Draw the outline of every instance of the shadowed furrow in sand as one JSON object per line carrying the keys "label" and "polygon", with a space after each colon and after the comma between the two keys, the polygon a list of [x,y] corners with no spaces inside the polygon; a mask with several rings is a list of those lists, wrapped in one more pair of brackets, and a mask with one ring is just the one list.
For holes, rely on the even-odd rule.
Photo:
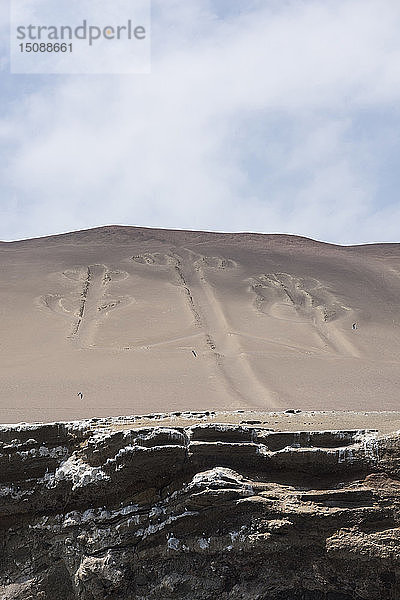
{"label": "shadowed furrow in sand", "polygon": [[91,348],[95,346],[95,338],[101,319],[114,309],[129,302],[130,298],[109,299],[105,298],[107,289],[114,278],[123,277],[127,274],[118,271],[116,272],[111,271],[104,265],[92,265],[87,268],[87,273],[81,294],[81,299],[76,322],[70,337],[78,342],[81,348]]}
{"label": "shadowed furrow in sand", "polygon": [[[242,402],[263,407],[275,407],[273,398],[268,388],[260,383],[252,369],[237,337],[233,335],[226,318],[223,308],[217,298],[212,287],[207,280],[204,267],[231,268],[235,266],[235,262],[217,257],[202,257],[188,250],[186,263],[181,258],[180,265],[183,280],[188,281],[190,276],[195,275],[194,284],[190,291],[190,296],[197,314],[202,314],[201,321],[205,330],[206,342],[215,355],[218,367],[225,381],[229,392]],[[184,276],[185,263],[189,272]]]}
{"label": "shadowed furrow in sand", "polygon": [[[237,402],[258,406],[262,408],[275,406],[272,395],[266,387],[259,382],[248,361],[248,357],[240,345],[238,338],[231,332],[223,309],[206,277],[205,269],[220,271],[231,269],[237,266],[235,261],[221,257],[209,256],[204,256],[185,248],[179,248],[179,250],[171,250],[169,254],[149,253],[132,257],[133,262],[145,265],[172,269],[176,283],[183,292],[195,326],[202,334],[206,349],[214,357],[218,375],[231,398]],[[192,349],[192,353],[195,358],[200,358],[204,354],[198,349]],[[142,342],[139,347],[152,348],[154,344]],[[170,340],[165,340],[162,345],[170,344]],[[194,335],[188,335],[185,339],[191,339]]]}
{"label": "shadowed furrow in sand", "polygon": [[97,318],[98,309],[105,291],[105,286],[107,285],[106,272],[106,267],[103,265],[94,265],[87,268],[87,276],[84,283],[81,298],[81,303],[76,324],[72,333],[72,337],[78,341],[81,347],[86,347],[92,344],[98,323]]}
{"label": "shadowed furrow in sand", "polygon": [[81,295],[81,300],[76,323],[74,326],[71,336],[75,336],[78,334],[83,318],[85,311],[88,293],[92,274],[89,266],[87,269],[87,275],[84,283],[83,288]]}

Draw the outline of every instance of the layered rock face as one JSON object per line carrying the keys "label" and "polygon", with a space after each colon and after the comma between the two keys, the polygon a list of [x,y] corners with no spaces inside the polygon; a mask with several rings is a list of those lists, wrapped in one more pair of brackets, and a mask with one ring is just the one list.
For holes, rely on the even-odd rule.
{"label": "layered rock face", "polygon": [[0,596],[3,600],[162,600],[166,599],[273,600],[394,600],[400,598],[400,438],[396,435],[380,436],[374,431],[275,432],[267,429],[213,423],[188,427],[158,427],[127,429],[115,422],[106,426],[91,421],[32,426],[24,425],[0,428],[0,511],[1,519]]}

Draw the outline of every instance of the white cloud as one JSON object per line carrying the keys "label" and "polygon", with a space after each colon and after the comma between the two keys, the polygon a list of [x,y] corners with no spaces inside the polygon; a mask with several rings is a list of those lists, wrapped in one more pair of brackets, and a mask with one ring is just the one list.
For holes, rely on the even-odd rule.
{"label": "white cloud", "polygon": [[0,240],[113,223],[226,230],[285,231],[341,242],[393,239],[397,235],[395,222],[386,223],[386,215],[394,218],[398,208],[378,209],[379,170],[374,153],[375,139],[355,133],[353,123],[362,111],[392,110],[400,100],[400,4],[395,0],[300,1],[252,3],[251,10],[223,18],[213,10],[213,2],[158,0],[154,2],[153,45],[153,72],[151,76],[67,77],[46,80],[37,91],[19,99],[0,124],[4,158],[0,173],[6,207],[0,228]]}

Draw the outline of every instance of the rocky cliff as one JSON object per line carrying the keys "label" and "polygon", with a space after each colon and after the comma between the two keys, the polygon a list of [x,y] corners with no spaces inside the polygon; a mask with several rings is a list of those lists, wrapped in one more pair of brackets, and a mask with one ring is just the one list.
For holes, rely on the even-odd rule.
{"label": "rocky cliff", "polygon": [[273,600],[394,600],[400,598],[400,437],[396,434],[381,436],[375,431],[356,430],[346,431],[278,432],[260,427],[210,423],[178,427],[129,427],[118,419],[42,425],[1,426],[0,431],[0,511],[1,518],[0,597],[4,600],[162,600],[166,599]]}

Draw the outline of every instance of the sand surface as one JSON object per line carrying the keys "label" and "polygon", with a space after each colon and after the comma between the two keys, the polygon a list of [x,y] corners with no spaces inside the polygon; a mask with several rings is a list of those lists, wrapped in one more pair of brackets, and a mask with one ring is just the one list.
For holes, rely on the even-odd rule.
{"label": "sand surface", "polygon": [[295,410],[291,412],[278,411],[270,412],[240,410],[238,411],[207,411],[207,413],[187,413],[159,414],[125,417],[95,419],[90,425],[94,430],[103,429],[114,431],[153,427],[187,427],[202,424],[217,424],[240,425],[247,428],[266,429],[280,432],[350,430],[377,430],[381,436],[400,431],[400,411],[374,411],[370,412],[344,411],[307,411]]}
{"label": "sand surface", "polygon": [[0,243],[0,422],[68,420],[98,416],[191,410],[244,410],[277,411],[291,408],[306,411],[394,411],[400,408],[400,243],[341,247],[293,236],[244,234],[219,234],[124,227],[106,227],[80,232],[18,242]]}

